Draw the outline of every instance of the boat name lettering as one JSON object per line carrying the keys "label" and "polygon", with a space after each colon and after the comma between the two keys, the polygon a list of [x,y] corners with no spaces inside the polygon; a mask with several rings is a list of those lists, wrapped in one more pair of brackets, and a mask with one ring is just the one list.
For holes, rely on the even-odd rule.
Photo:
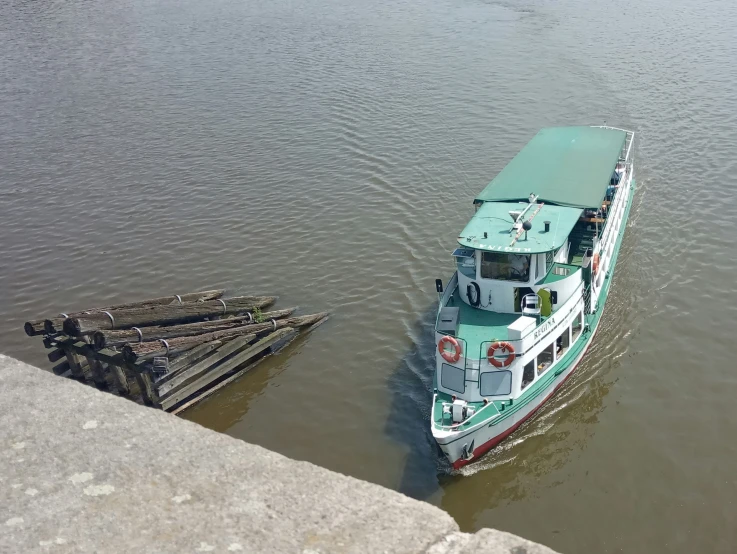
{"label": "boat name lettering", "polygon": [[522,252],[531,253],[532,249],[530,248],[524,248],[514,247],[499,245],[491,245],[491,246],[483,244],[479,244],[480,248],[488,250],[500,251],[509,252]]}
{"label": "boat name lettering", "polygon": [[534,340],[536,340],[543,335],[550,329],[555,326],[555,322],[553,317],[550,317],[546,322],[534,331]]}

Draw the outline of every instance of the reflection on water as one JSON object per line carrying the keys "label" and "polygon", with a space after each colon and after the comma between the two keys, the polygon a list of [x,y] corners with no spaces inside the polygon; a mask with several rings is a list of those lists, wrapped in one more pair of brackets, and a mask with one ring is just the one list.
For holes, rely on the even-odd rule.
{"label": "reflection on water", "polygon": [[[730,0],[517,1],[453,0],[263,0],[64,2],[8,0],[0,4],[0,349],[47,368],[46,354],[22,333],[22,321],[35,316],[187,290],[222,287],[233,293],[278,293],[280,307],[301,305],[303,313],[330,309],[331,321],[185,414],[189,419],[287,455],[393,488],[446,508],[466,531],[491,526],[518,533],[564,552],[733,552],[737,522],[732,467],[737,447],[725,438],[737,434],[733,338],[736,328],[737,157],[737,4]],[[606,122],[637,130],[637,194],[604,318],[594,345],[574,376],[540,412],[486,458],[453,474],[432,441],[429,429],[433,358],[434,278],[449,279],[453,266],[449,253],[472,212],[471,200],[541,126]]]}

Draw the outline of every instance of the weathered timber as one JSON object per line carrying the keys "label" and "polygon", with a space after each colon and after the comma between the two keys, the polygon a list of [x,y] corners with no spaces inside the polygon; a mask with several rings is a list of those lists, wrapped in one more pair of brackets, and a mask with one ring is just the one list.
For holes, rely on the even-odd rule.
{"label": "weathered timber", "polygon": [[[121,390],[127,389],[127,396],[132,399],[143,403],[143,392],[141,388],[144,384],[142,380],[137,378],[137,374],[142,371],[142,366],[134,364],[129,364],[125,361],[121,352],[117,352],[109,349],[102,349],[104,350],[94,351],[94,355],[101,361],[107,364],[117,375],[121,382],[118,388]],[[64,341],[57,343],[78,356],[84,356],[89,350],[90,346],[81,341],[76,341],[76,339],[68,339]]]}
{"label": "weathered timber", "polygon": [[198,403],[227,385],[239,378],[244,374],[255,368],[265,358],[261,358],[250,364],[228,377],[214,386],[205,390],[205,392],[194,397],[169,412],[173,415],[177,415],[187,409]]}
{"label": "weathered timber", "polygon": [[243,326],[232,329],[230,329],[189,337],[179,337],[167,341],[168,348],[162,342],[157,341],[138,343],[128,343],[122,349],[125,359],[130,362],[135,362],[149,360],[158,356],[164,356],[190,349],[213,340],[228,340],[239,336],[252,334]]}
{"label": "weathered timber", "polygon": [[[96,331],[93,335],[93,342],[96,348],[100,349],[108,347],[114,347],[133,342],[142,342],[163,339],[169,339],[186,336],[193,336],[221,330],[231,329],[252,323],[252,316],[239,317],[177,325],[148,327],[140,328],[140,333],[134,329],[120,330],[104,330]],[[295,308],[262,313],[263,321],[283,318],[292,314],[297,309]],[[272,326],[269,322],[268,327]]]}
{"label": "weathered timber", "polygon": [[[223,345],[224,341],[211,341],[211,342],[200,345],[183,353],[178,357],[170,359],[168,371],[166,374],[158,376],[159,377],[153,381],[157,387],[173,378],[202,360],[213,351]],[[228,341],[229,344],[234,341]]]}
{"label": "weathered timber", "polygon": [[143,396],[144,402],[149,405],[159,408],[161,407],[158,396],[153,385],[153,380],[149,371],[145,370],[136,373],[136,378],[139,382]]}
{"label": "weathered timber", "polygon": [[122,367],[108,362],[107,367],[113,381],[115,390],[122,396],[130,396],[131,392],[128,382]]}
{"label": "weathered timber", "polygon": [[[114,305],[106,307],[93,309],[67,314],[68,317],[75,317],[90,313],[115,310],[140,306],[168,304],[174,302],[179,302],[180,297],[182,302],[190,302],[212,300],[218,299],[224,294],[225,290],[211,290],[184,294],[179,296],[175,295],[157,298],[131,303]],[[24,324],[24,330],[28,336],[33,336],[41,334],[51,334],[61,330],[61,326],[65,318],[61,315],[58,317],[29,321]]]}
{"label": "weathered timber", "polygon": [[55,349],[50,352],[47,356],[50,362],[54,363],[63,358],[65,358],[65,354],[63,350],[61,349]]}
{"label": "weathered timber", "polygon": [[66,319],[63,324],[64,332],[71,336],[77,337],[92,333],[98,330],[115,329],[189,322],[202,318],[241,313],[256,308],[261,308],[271,305],[276,301],[276,297],[252,296],[244,296],[221,300],[187,303],[179,305],[158,305],[116,310],[108,314],[104,313],[93,313]]}
{"label": "weathered timber", "polygon": [[89,344],[82,347],[83,354],[87,361],[87,363],[90,369],[90,375],[96,387],[101,390],[111,389],[105,377],[105,372],[101,362],[95,355],[94,349]]}
{"label": "weathered timber", "polygon": [[325,313],[325,316],[306,329],[306,332],[309,333],[325,323],[329,318],[330,317],[328,313]]}
{"label": "weathered timber", "polygon": [[121,364],[123,365],[117,366],[125,379],[129,392],[128,397],[138,402],[143,404],[143,395],[138,381],[136,378],[137,372],[133,370],[125,363]]}
{"label": "weathered timber", "polygon": [[69,344],[64,347],[65,354],[70,367],[71,374],[76,379],[83,381],[87,380],[85,369],[88,365],[86,359],[81,358],[77,352],[71,347],[73,345]]}
{"label": "weathered timber", "polygon": [[[66,314],[67,317],[80,317],[91,313],[114,312],[118,310],[129,309],[140,307],[175,304],[179,305],[183,303],[202,302],[210,300],[215,300],[222,297],[225,291],[221,289],[217,290],[203,291],[178,295],[162,297],[133,303],[116,305],[105,308],[97,308],[71,314]],[[44,331],[48,334],[54,333],[62,330],[65,317],[61,316],[44,320]]]}
{"label": "weathered timber", "polygon": [[65,335],[58,332],[57,334],[45,336],[42,341],[44,346],[46,349],[55,348],[58,341],[65,340],[69,338]]}
{"label": "weathered timber", "polygon": [[162,380],[170,377],[178,371],[196,362],[212,351],[221,346],[224,343],[220,341],[210,341],[212,342],[200,345],[192,349],[185,351],[177,357],[170,357],[169,370],[166,376],[162,376]]}
{"label": "weathered timber", "polygon": [[203,359],[182,371],[180,371],[165,382],[156,383],[159,397],[164,398],[173,390],[188,382],[200,376],[205,372],[210,370],[214,365],[241,349],[247,347],[250,342],[255,339],[255,335],[247,335],[244,337],[239,337],[225,344]]}
{"label": "weathered timber", "polygon": [[267,349],[286,335],[295,331],[291,328],[288,327],[278,330],[265,337],[253,345],[222,363],[196,380],[173,393],[167,398],[161,400],[161,406],[164,410],[168,410],[204,388],[230,372],[236,369]]}
{"label": "weathered timber", "polygon": [[53,373],[56,375],[62,376],[70,372],[70,366],[67,360],[65,360],[56,365],[52,369]]}

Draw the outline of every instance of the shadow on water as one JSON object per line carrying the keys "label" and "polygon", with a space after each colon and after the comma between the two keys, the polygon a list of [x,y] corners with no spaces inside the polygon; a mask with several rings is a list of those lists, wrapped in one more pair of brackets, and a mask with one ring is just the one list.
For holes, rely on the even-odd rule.
{"label": "shadow on water", "polygon": [[[459,521],[466,530],[474,529],[480,513],[508,502],[521,500],[534,493],[543,477],[563,468],[575,453],[582,450],[595,432],[600,415],[605,409],[605,400],[616,380],[608,377],[619,362],[602,343],[596,344],[571,379],[525,424],[499,446],[476,462],[458,471],[454,471],[437,447],[431,434],[429,422],[433,387],[434,352],[433,329],[436,309],[433,305],[416,321],[414,329],[418,338],[389,379],[388,384],[393,398],[385,434],[409,449],[398,488],[400,492],[417,499],[428,500],[442,490],[441,498],[432,499]],[[606,330],[598,339],[606,340]]]}
{"label": "shadow on water", "polygon": [[434,348],[433,331],[437,307],[433,303],[414,324],[414,336],[418,337],[411,349],[402,359],[398,366],[388,379],[388,387],[391,392],[392,400],[386,430],[386,435],[409,448],[398,490],[413,498],[425,500],[440,489],[438,476],[450,472],[450,467],[442,456],[434,441],[429,427],[434,375]]}
{"label": "shadow on water", "polygon": [[439,505],[458,521],[464,531],[474,530],[489,523],[479,521],[480,516],[488,510],[532,497],[539,493],[541,486],[555,486],[561,483],[549,477],[555,472],[564,469],[577,451],[582,451],[595,432],[599,417],[605,408],[604,401],[614,383],[595,368],[581,367],[578,378],[569,382],[529,420],[509,438],[476,462],[459,471],[440,477],[440,486],[445,490]]}
{"label": "shadow on water", "polygon": [[200,424],[221,433],[226,433],[246,416],[251,406],[252,400],[262,394],[269,384],[280,373],[288,369],[292,359],[298,356],[305,344],[309,339],[309,334],[302,334],[283,346],[276,355],[268,356],[256,362],[250,370],[224,388],[185,411],[181,414],[183,418]]}

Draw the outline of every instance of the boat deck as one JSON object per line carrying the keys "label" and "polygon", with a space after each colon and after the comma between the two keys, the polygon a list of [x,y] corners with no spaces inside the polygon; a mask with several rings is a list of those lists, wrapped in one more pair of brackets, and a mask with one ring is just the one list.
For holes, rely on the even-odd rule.
{"label": "boat deck", "polygon": [[[457,337],[465,341],[466,355],[472,359],[480,359],[481,351],[481,344],[488,341],[508,339],[508,326],[519,318],[521,314],[503,314],[474,308],[465,303],[460,296],[459,290],[457,287],[446,306],[460,308],[458,330]],[[482,357],[486,357],[484,352]]]}
{"label": "boat deck", "polygon": [[570,264],[554,263],[551,269],[544,278],[536,283],[538,285],[548,285],[560,280],[567,278],[570,275],[581,270],[580,263],[578,265],[574,264]]}

